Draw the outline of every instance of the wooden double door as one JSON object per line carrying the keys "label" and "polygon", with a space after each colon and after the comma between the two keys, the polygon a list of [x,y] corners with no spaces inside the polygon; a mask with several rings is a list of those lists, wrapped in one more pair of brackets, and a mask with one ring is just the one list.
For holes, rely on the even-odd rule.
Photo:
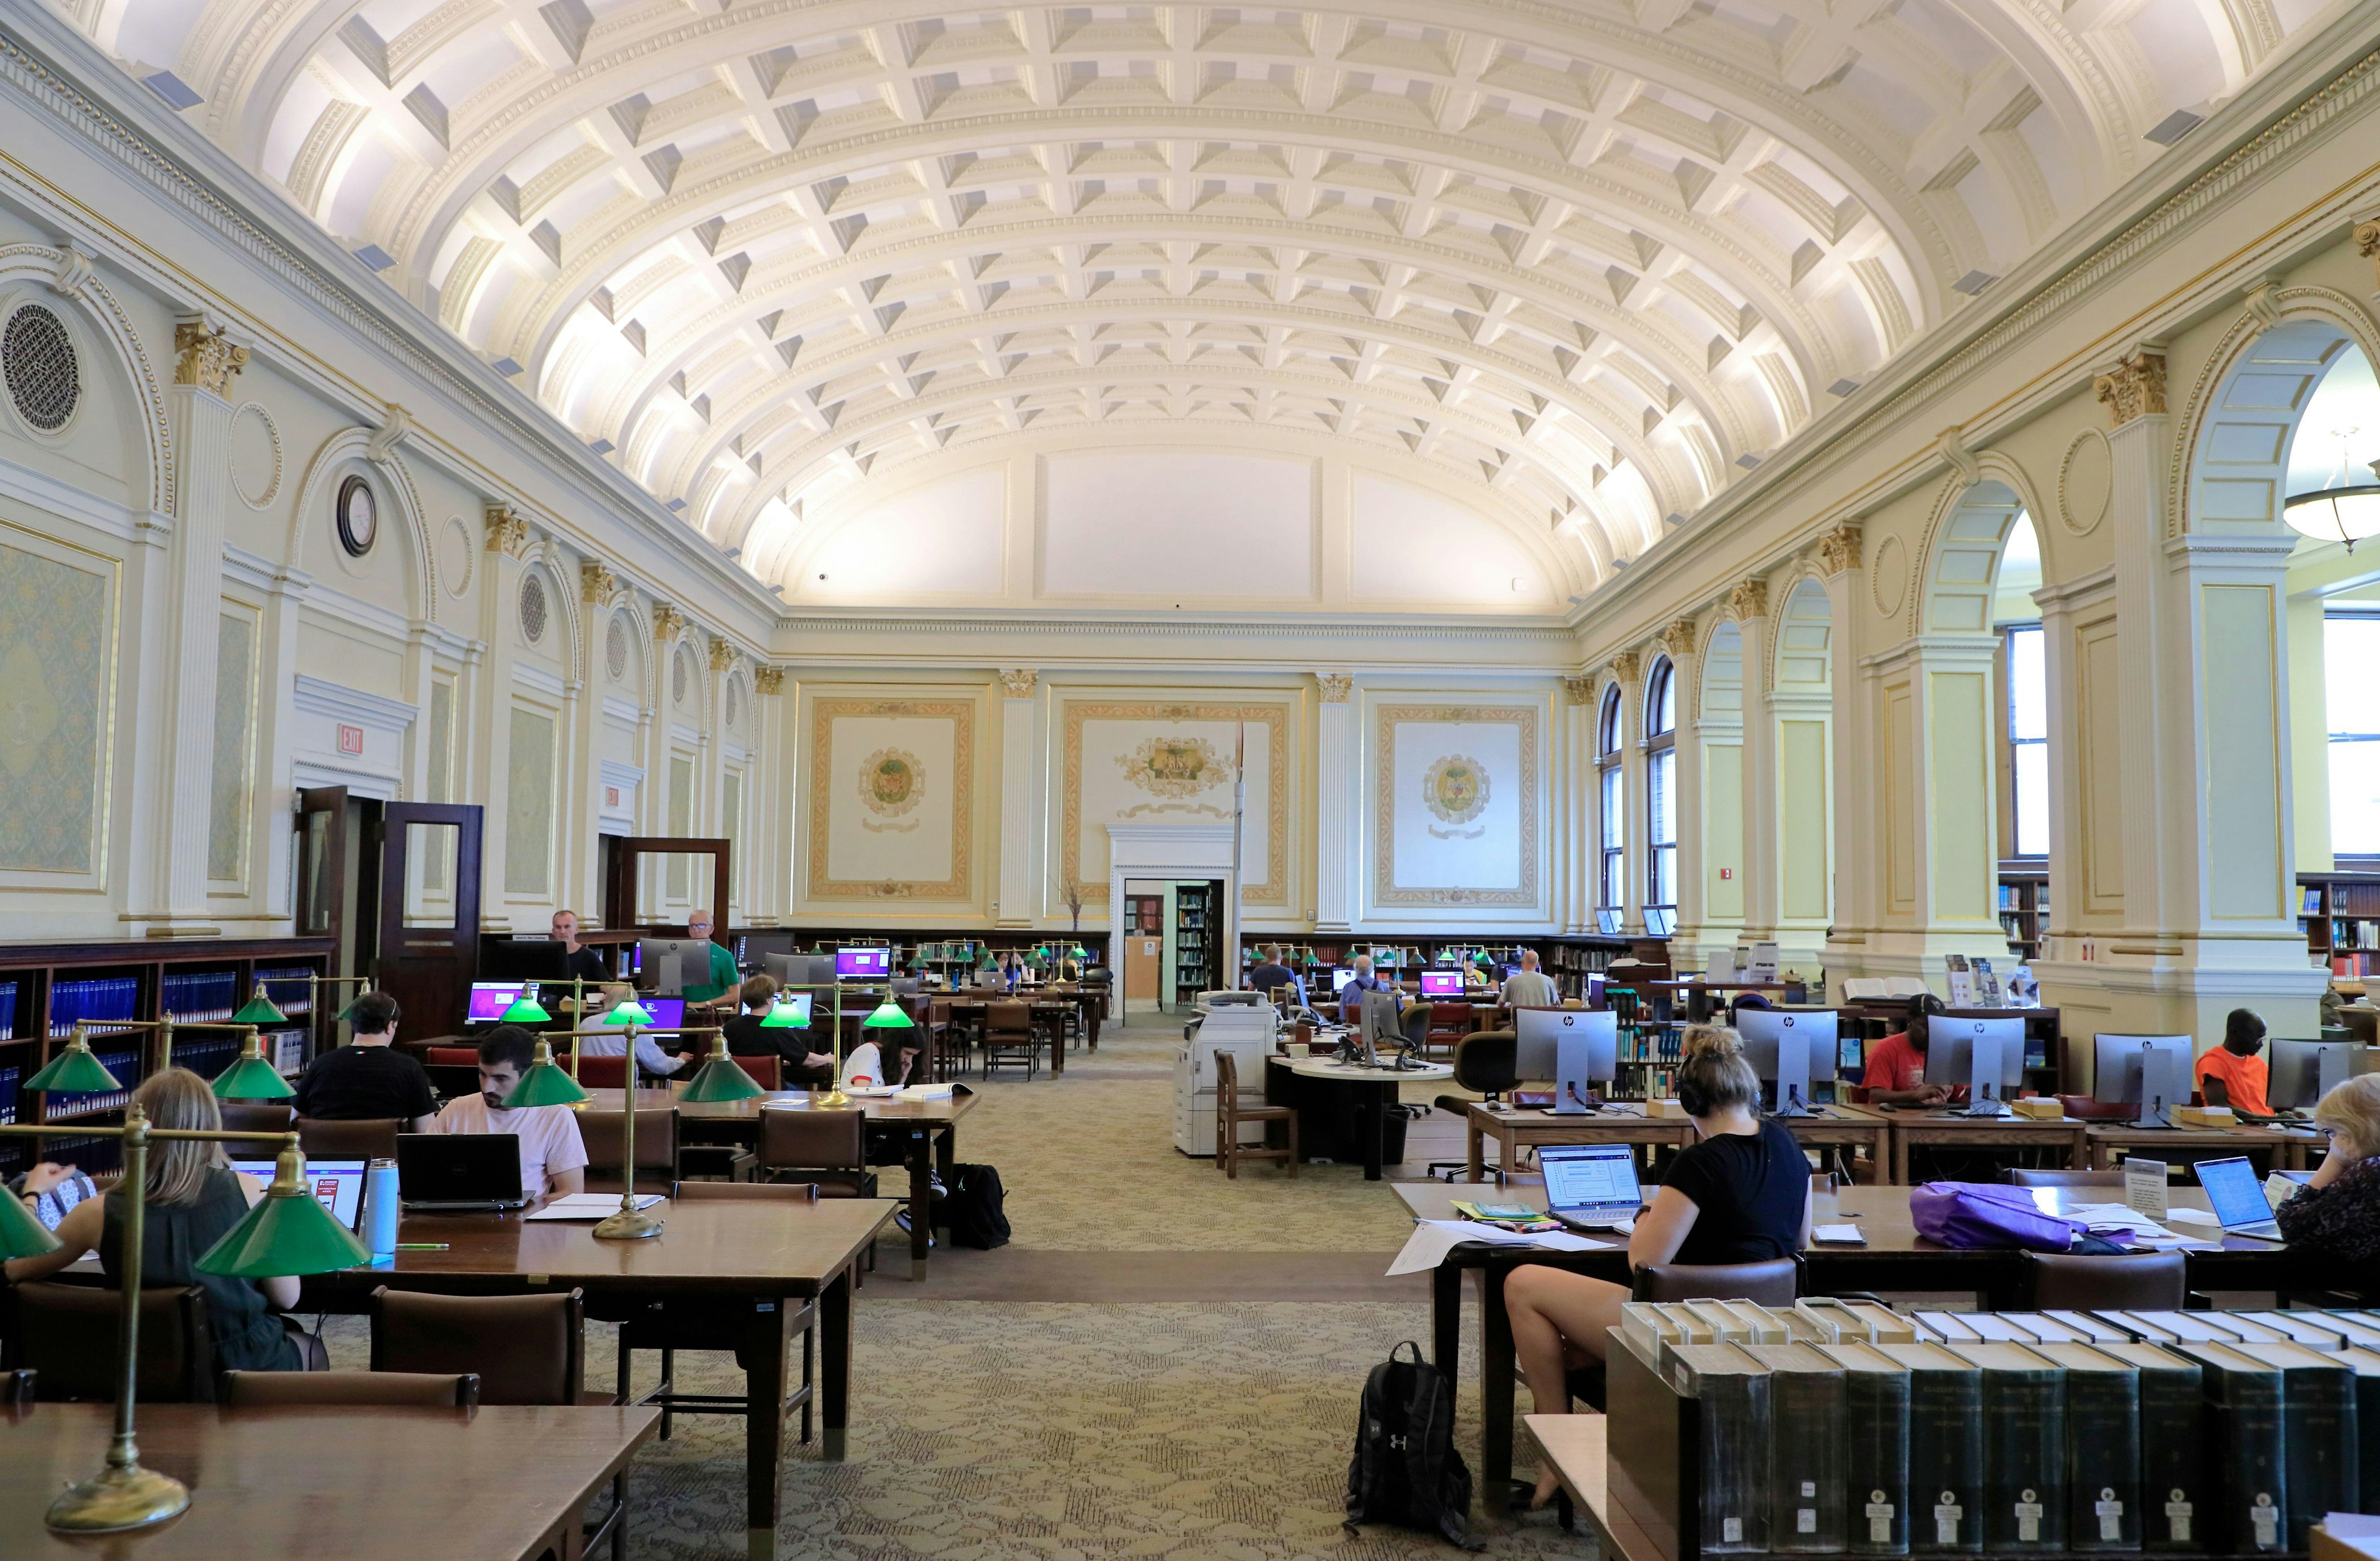
{"label": "wooden double door", "polygon": [[[296,921],[298,933],[337,939],[336,974],[362,975],[397,1000],[412,1035],[437,1035],[459,1026],[476,974],[480,918],[482,808],[467,805],[388,802],[353,796],[346,787],[300,788],[296,823]],[[358,987],[335,987],[325,1000],[339,1012]]]}

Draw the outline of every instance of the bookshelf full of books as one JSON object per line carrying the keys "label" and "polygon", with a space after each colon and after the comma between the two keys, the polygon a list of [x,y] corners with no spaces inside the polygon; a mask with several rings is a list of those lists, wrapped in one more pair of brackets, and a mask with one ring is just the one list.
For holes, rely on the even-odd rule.
{"label": "bookshelf full of books", "polygon": [[2380,1473],[2380,1313],[2315,1312],[1903,1313],[1869,1301],[1806,1298],[1787,1308],[1714,1301],[1626,1304],[1607,1359],[1610,1497],[1645,1531],[1664,1561],[1748,1555],[2303,1555],[2312,1526],[2331,1511],[2356,1511]]}
{"label": "bookshelf full of books", "polygon": [[2300,926],[2307,938],[2309,954],[2316,964],[2326,964],[2335,979],[2361,980],[2372,974],[2380,962],[2380,874],[2340,872],[2298,876]]}

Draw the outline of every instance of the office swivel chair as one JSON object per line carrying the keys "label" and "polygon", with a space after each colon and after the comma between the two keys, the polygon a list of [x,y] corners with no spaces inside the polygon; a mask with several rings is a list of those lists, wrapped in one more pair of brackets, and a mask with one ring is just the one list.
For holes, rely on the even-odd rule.
{"label": "office swivel chair", "polygon": [[[1517,1035],[1513,1030],[1478,1031],[1457,1041],[1452,1060],[1454,1081],[1461,1088],[1479,1093],[1491,1100],[1514,1087]],[[1465,1096],[1448,1094],[1435,1096],[1433,1107],[1449,1112],[1459,1120],[1466,1120],[1470,1100]],[[1449,1181],[1468,1169],[1466,1162],[1429,1162],[1425,1175],[1436,1180],[1443,1170]]]}

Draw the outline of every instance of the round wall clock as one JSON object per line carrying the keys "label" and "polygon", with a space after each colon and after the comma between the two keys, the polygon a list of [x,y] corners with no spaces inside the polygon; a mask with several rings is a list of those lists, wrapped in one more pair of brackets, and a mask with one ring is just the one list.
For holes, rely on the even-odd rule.
{"label": "round wall clock", "polygon": [[370,485],[362,477],[349,476],[339,489],[336,506],[337,528],[342,544],[350,555],[359,557],[366,555],[373,546],[377,532],[376,499]]}

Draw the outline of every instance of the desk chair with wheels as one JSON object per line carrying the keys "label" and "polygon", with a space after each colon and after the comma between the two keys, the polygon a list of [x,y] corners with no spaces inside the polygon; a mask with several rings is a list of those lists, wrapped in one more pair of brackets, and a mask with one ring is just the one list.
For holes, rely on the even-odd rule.
{"label": "desk chair with wheels", "polygon": [[[748,1401],[744,1396],[681,1393],[674,1387],[674,1358],[679,1347],[662,1316],[650,1316],[624,1321],[619,1334],[617,1401],[633,1406],[658,1405],[662,1410],[661,1438],[670,1438],[676,1411],[748,1415]],[[681,1188],[677,1197],[684,1201],[739,1201],[774,1203],[792,1208],[815,1204],[821,1190],[815,1182],[690,1182]],[[780,1417],[798,1408],[801,1413],[800,1441],[808,1444],[812,1434],[816,1301],[801,1301],[788,1323],[801,1339],[800,1382],[779,1407]],[[657,1349],[661,1357],[661,1380],[643,1395],[632,1397],[632,1357],[637,1349]],[[653,1313],[664,1313],[659,1304],[647,1309]]]}
{"label": "desk chair with wheels", "polygon": [[[1491,1099],[1515,1087],[1516,1032],[1512,1030],[1487,1030],[1469,1035],[1456,1043],[1452,1061],[1454,1082],[1463,1089],[1475,1092]],[[1434,1107],[1467,1122],[1468,1097],[1447,1094],[1435,1096]],[[1427,1178],[1438,1179],[1442,1170],[1450,1180],[1468,1168],[1465,1162],[1431,1162],[1425,1168]]]}
{"label": "desk chair with wheels", "polygon": [[395,1158],[397,1137],[408,1126],[400,1119],[334,1119],[298,1118],[295,1125],[302,1153],[310,1159]]}
{"label": "desk chair with wheels", "polygon": [[[116,1396],[116,1343],[122,1316],[121,1293],[112,1287],[39,1281],[0,1288],[0,1369],[37,1373],[37,1397],[45,1401],[113,1402]],[[141,1291],[137,1390],[140,1399],[157,1402],[206,1402],[214,1399],[214,1351],[203,1289],[193,1287],[148,1287]]]}
{"label": "desk chair with wheels", "polygon": [[479,1405],[480,1379],[476,1373],[426,1373],[365,1371],[291,1372],[231,1371],[222,1374],[218,1400],[230,1408],[410,1407],[474,1409]]}
{"label": "desk chair with wheels", "polygon": [[2181,1252],[2105,1255],[2029,1252],[2024,1252],[2023,1310],[2091,1309],[2179,1311],[2187,1303],[2185,1258]]}
{"label": "desk chair with wheels", "polygon": [[[1242,1159],[1274,1159],[1285,1161],[1289,1176],[1295,1178],[1298,1169],[1297,1120],[1294,1108],[1287,1107],[1245,1107],[1240,1105],[1235,1057],[1220,1049],[1215,1056],[1217,1077],[1216,1165],[1234,1180]],[[1286,1148],[1255,1147],[1239,1143],[1239,1128],[1245,1123],[1269,1124],[1281,1122],[1286,1131]]]}
{"label": "desk chair with wheels", "polygon": [[[674,1196],[678,1182],[679,1112],[675,1107],[638,1107],[636,1129],[637,1191]],[[587,1192],[617,1192],[622,1191],[625,1112],[587,1109],[578,1114],[579,1129],[588,1158],[584,1184]]]}

